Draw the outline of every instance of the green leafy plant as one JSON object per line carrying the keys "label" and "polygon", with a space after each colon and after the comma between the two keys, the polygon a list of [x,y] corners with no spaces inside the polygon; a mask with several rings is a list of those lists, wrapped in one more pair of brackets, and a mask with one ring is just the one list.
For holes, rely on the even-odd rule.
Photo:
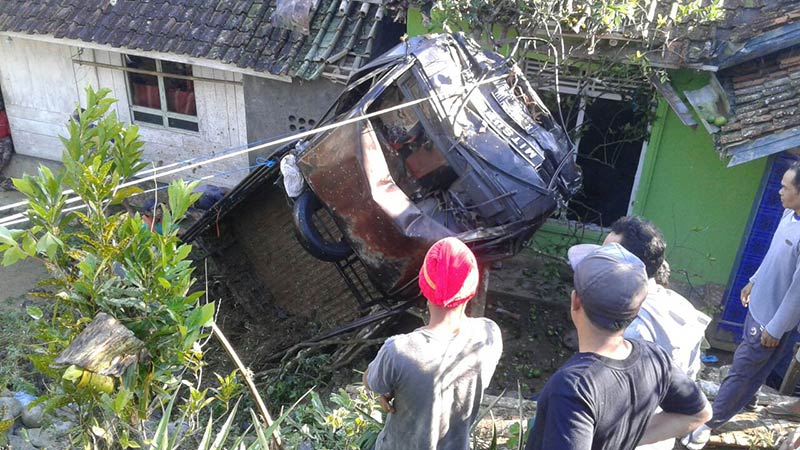
{"label": "green leafy plant", "polygon": [[430,15],[431,23],[450,29],[467,29],[494,42],[496,34],[505,37],[511,28],[517,35],[541,37],[540,41],[551,44],[560,49],[573,47],[575,42],[565,42],[577,35],[585,37],[585,46],[591,53],[599,39],[615,39],[625,42],[638,41],[643,50],[651,50],[674,39],[674,25],[684,25],[688,27],[695,24],[720,20],[724,14],[721,0],[706,2],[698,0],[678,1],[652,10],[650,4],[635,0],[610,0],[579,2],[565,2],[553,0],[524,0],[520,1],[502,0],[472,1],[466,0],[441,0],[434,3]]}
{"label": "green leafy plant", "polygon": [[216,398],[225,404],[229,404],[234,399],[240,396],[244,389],[243,385],[238,381],[237,376],[238,374],[236,370],[225,376],[215,375],[219,383],[219,388],[216,389]]}
{"label": "green leafy plant", "polygon": [[[42,399],[50,409],[69,404],[77,405],[81,441],[84,447],[133,447],[147,417],[168,399],[178,386],[182,374],[199,370],[202,365],[202,354],[198,342],[213,317],[214,304],[197,305],[203,292],[190,293],[193,268],[188,257],[191,247],[178,239],[179,221],[199,195],[192,192],[196,184],[177,181],[169,185],[163,207],[162,233],[151,232],[138,214],[131,215],[114,206],[142,189],[126,185],[144,166],[137,126],[120,123],[110,108],[114,101],[106,88],[95,92],[90,86],[86,90],[86,108],[67,125],[68,137],[62,137],[64,171],[55,173],[42,165],[35,176],[27,175],[14,180],[15,187],[28,198],[28,228],[12,230],[0,226],[0,250],[3,254],[2,264],[7,266],[25,258],[34,258],[45,264],[52,276],[50,305],[45,311],[35,310],[30,314],[36,321],[37,343],[30,357],[36,369],[50,378],[49,393]],[[116,379],[86,372],[79,368],[55,369],[52,362],[100,311],[111,315],[143,342],[146,350]]]}
{"label": "green leafy plant", "polygon": [[327,406],[316,392],[311,392],[309,402],[292,414],[286,417],[285,435],[288,447],[294,448],[306,441],[314,442],[314,448],[321,448],[333,450],[365,450],[372,449],[379,434],[383,427],[383,414],[378,401],[374,394],[360,386],[353,395],[342,389],[331,394],[330,399],[331,407]]}
{"label": "green leafy plant", "polygon": [[289,405],[310,388],[326,385],[330,379],[331,373],[328,369],[330,365],[331,355],[327,354],[321,354],[310,356],[305,356],[288,360],[283,363],[278,371],[267,378],[267,395],[272,403],[276,405]]}
{"label": "green leafy plant", "polygon": [[529,429],[525,428],[523,433],[521,422],[517,422],[511,425],[510,425],[507,431],[508,439],[506,443],[506,447],[513,450],[518,450],[524,447],[528,437]]}
{"label": "green leafy plant", "polygon": [[[255,450],[267,450],[277,448],[270,442],[275,442],[274,438],[280,427],[295,411],[311,392],[307,392],[299,398],[288,408],[269,426],[264,425],[258,415],[253,410],[249,410],[249,418],[252,424],[242,431],[237,428],[242,419],[237,416],[240,404],[238,401],[227,411],[216,419],[213,412],[209,412],[206,425],[200,429],[187,423],[191,420],[192,413],[184,409],[182,414],[177,417],[172,413],[176,404],[181,399],[177,389],[162,412],[154,433],[144,441],[147,449],[154,450],[187,450],[191,449],[204,450],[240,449]],[[186,427],[174,426],[185,423]]]}

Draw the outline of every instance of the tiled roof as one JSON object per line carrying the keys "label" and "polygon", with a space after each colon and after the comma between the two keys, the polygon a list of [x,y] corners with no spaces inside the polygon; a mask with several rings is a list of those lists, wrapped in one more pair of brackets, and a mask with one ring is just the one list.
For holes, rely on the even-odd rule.
{"label": "tiled roof", "polygon": [[758,157],[797,147],[796,135],[800,135],[800,113],[798,109],[800,102],[800,47],[795,47],[758,60],[739,65],[718,75],[729,92],[729,98],[734,117],[715,135],[715,144],[723,156],[731,156],[745,160],[744,152],[753,152],[751,156]]}
{"label": "tiled roof", "polygon": [[800,146],[800,116],[797,112],[800,101],[800,0],[724,0],[725,15],[723,20],[689,33],[683,41],[685,62],[706,64],[718,68],[717,77],[726,91],[732,114],[727,123],[714,136],[715,146],[722,157],[729,157],[731,166]]}
{"label": "tiled roof", "polygon": [[800,22],[800,0],[723,0],[723,16],[720,20],[685,30],[676,29],[678,39],[669,53],[678,58],[675,62],[681,65],[706,64],[714,66],[723,65],[733,62],[730,58],[738,53],[741,58],[741,53],[747,43],[765,34],[791,24]]}
{"label": "tiled roof", "polygon": [[30,34],[51,35],[56,38],[73,39],[124,49],[170,53],[215,60],[256,71],[313,79],[322,74],[342,79],[369,59],[376,46],[378,23],[384,15],[386,9],[382,0],[320,0],[312,20],[310,35],[273,27],[270,19],[277,0],[0,0],[0,30]]}

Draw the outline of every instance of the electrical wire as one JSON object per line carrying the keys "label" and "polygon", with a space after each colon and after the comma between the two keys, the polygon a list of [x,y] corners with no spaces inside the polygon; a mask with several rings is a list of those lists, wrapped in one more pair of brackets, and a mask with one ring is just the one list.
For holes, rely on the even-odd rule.
{"label": "electrical wire", "polygon": [[[204,154],[195,157],[144,170],[138,172],[133,176],[138,178],[169,168],[189,163],[210,157],[211,154]],[[256,140],[250,143],[235,146],[227,148],[219,152],[215,152],[214,155],[223,155],[228,153],[246,148],[251,145],[259,145],[267,142],[271,139],[277,139],[292,136],[292,131],[267,138]],[[0,211],[8,210],[27,205],[29,201],[25,200],[16,203],[0,206]],[[74,194],[73,190],[69,189],[62,192],[62,194]],[[245,170],[243,168],[234,170]]]}

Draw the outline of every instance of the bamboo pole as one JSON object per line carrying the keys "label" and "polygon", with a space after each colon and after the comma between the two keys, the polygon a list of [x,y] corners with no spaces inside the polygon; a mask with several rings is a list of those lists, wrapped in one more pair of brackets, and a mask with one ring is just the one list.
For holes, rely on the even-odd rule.
{"label": "bamboo pole", "polygon": [[[214,334],[242,374],[250,392],[255,400],[258,409],[268,428],[273,425],[273,421],[270,414],[267,409],[264,401],[258,392],[249,369],[243,363],[221,330],[214,321],[211,325]],[[283,449],[281,442],[279,430],[276,429],[271,436],[276,449],[281,450]]]}

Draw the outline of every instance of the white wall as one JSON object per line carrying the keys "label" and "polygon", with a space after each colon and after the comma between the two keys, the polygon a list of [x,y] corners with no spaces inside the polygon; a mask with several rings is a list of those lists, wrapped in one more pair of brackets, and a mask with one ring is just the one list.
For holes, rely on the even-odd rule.
{"label": "white wall", "polygon": [[[109,88],[118,100],[114,107],[119,118],[126,123],[131,121],[125,73],[120,70],[82,65],[72,61],[79,60],[121,66],[123,57],[120,53],[80,48],[13,37],[0,37],[0,79],[16,151],[21,154],[59,161],[63,150],[58,135],[66,135],[65,124],[78,102],[85,106],[85,85]],[[243,91],[241,74],[197,66],[193,66],[194,76],[235,82],[236,84],[205,81],[195,81],[195,93],[200,132],[167,129],[145,124],[139,124],[145,159],[159,166],[213,153],[218,155],[222,150],[247,144],[247,138]],[[191,180],[210,175],[215,176],[203,182],[223,186],[233,186],[247,174],[248,158],[245,154],[165,178],[164,181],[177,178]]]}

